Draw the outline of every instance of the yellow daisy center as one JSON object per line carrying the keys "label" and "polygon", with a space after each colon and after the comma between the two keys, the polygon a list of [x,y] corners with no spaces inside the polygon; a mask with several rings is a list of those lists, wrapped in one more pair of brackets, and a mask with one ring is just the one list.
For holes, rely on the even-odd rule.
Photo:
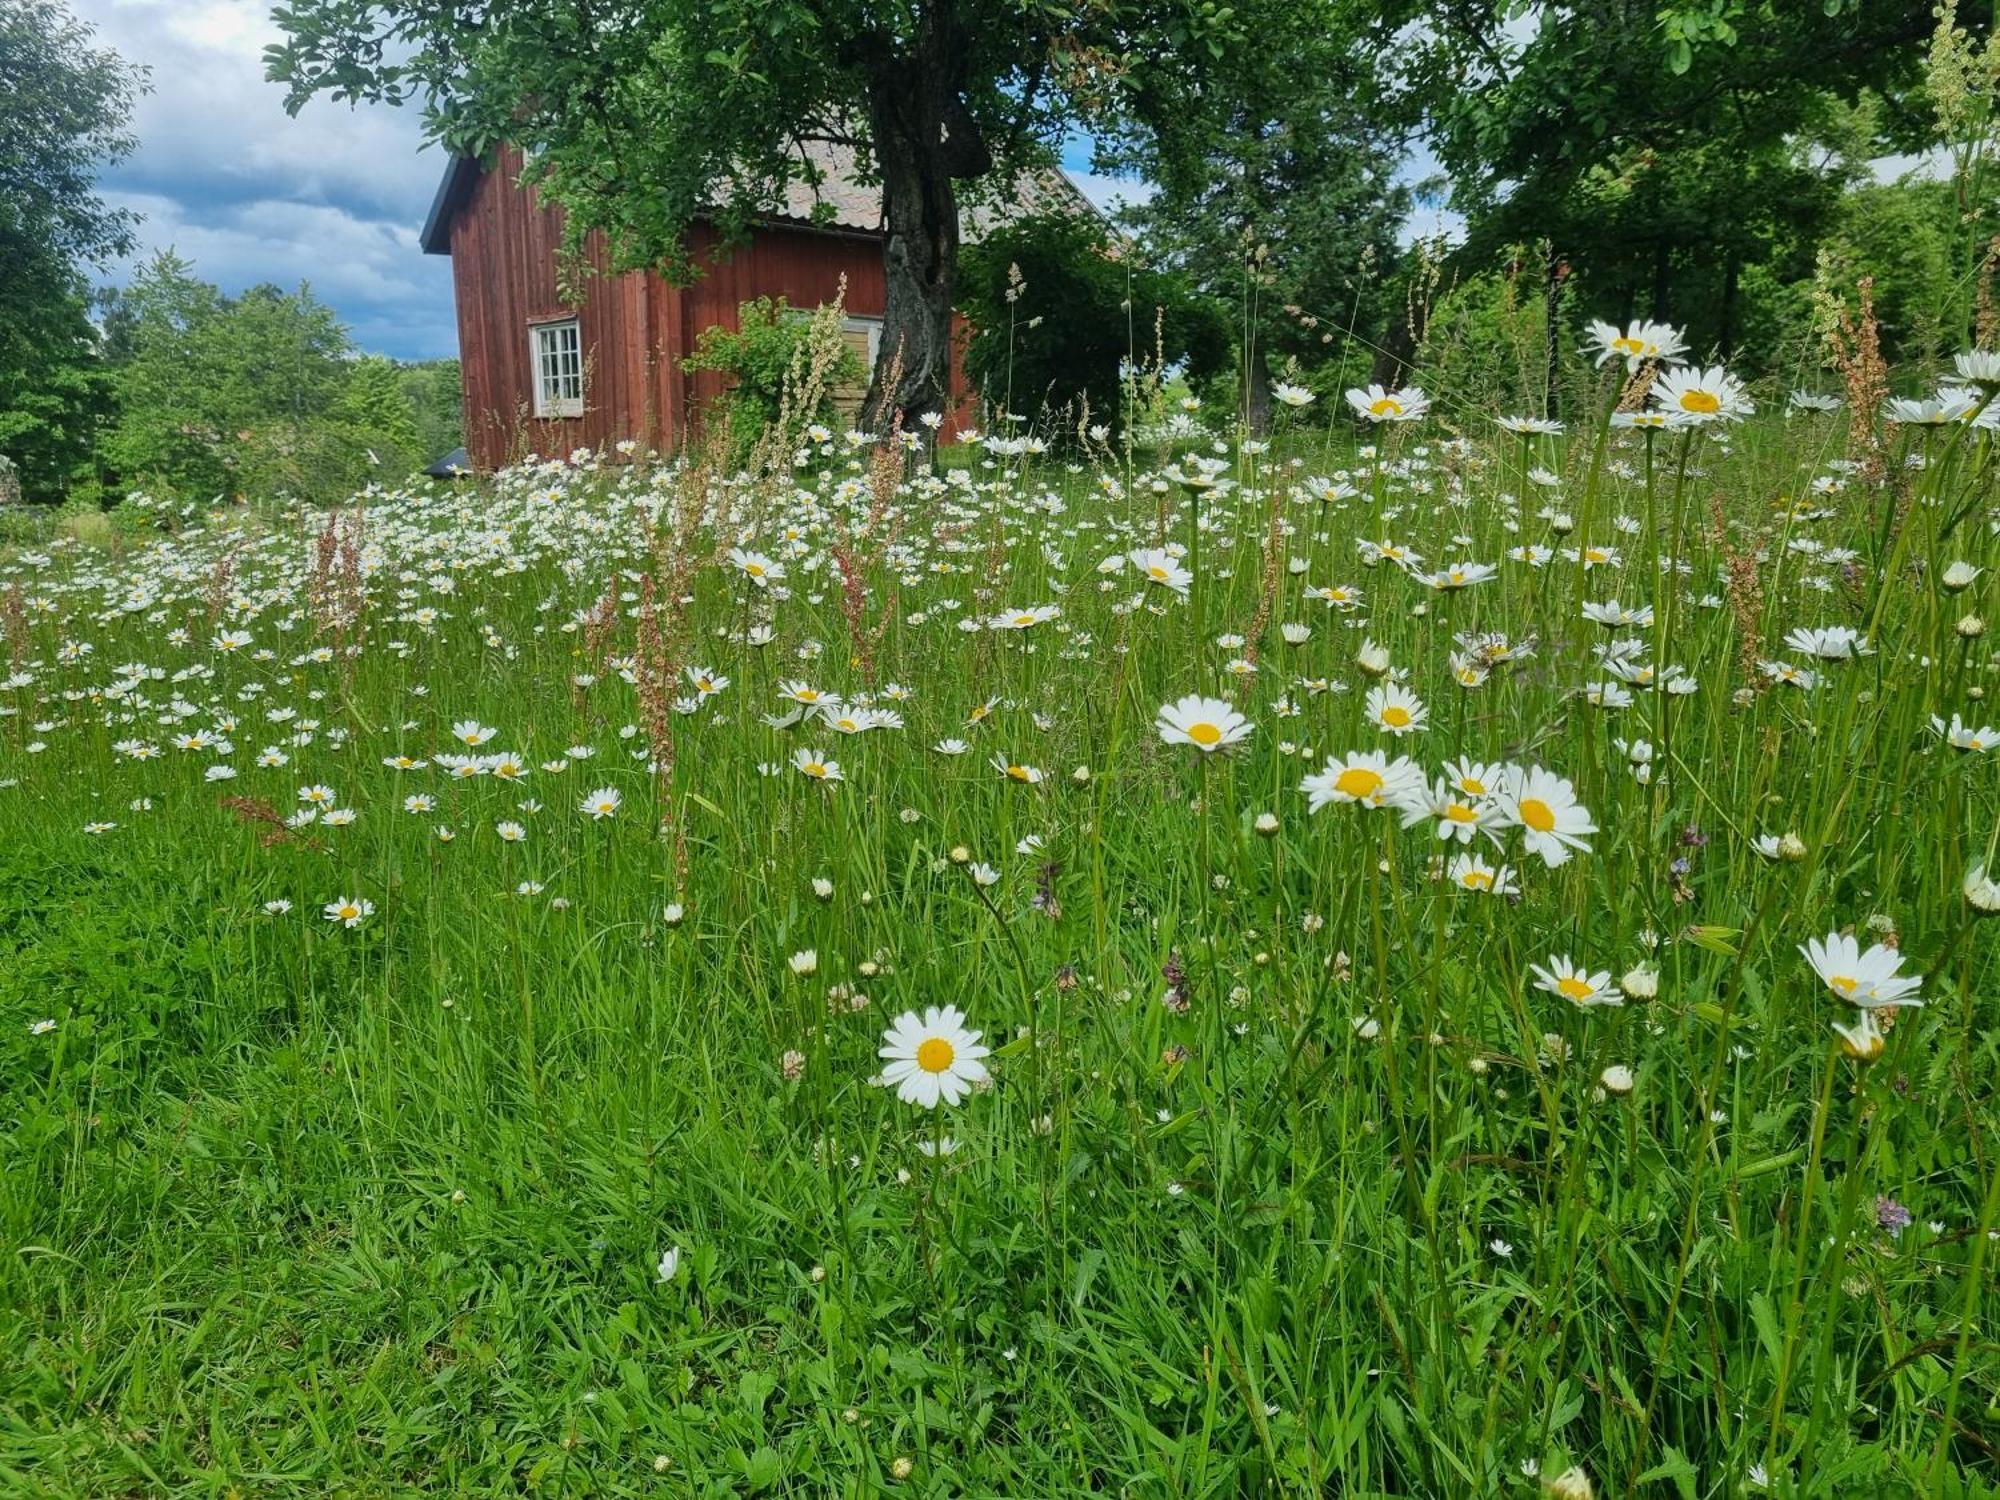
{"label": "yellow daisy center", "polygon": [[765,570],[761,564],[751,563],[745,565],[745,570],[751,577],[760,577],[764,576]]}
{"label": "yellow daisy center", "polygon": [[1850,976],[1828,976],[1828,985],[1844,996],[1852,996],[1859,987],[1859,980]]}
{"label": "yellow daisy center", "polygon": [[1646,352],[1646,346],[1642,341],[1628,336],[1620,336],[1611,341],[1611,349],[1630,355],[1638,355]]}
{"label": "yellow daisy center", "polygon": [[1484,890],[1492,888],[1493,883],[1493,876],[1483,871],[1466,871],[1461,877],[1461,884],[1468,889]]}
{"label": "yellow daisy center", "polygon": [[1188,737],[1198,745],[1208,747],[1218,744],[1222,738],[1222,730],[1215,724],[1208,722],[1200,722],[1190,726],[1187,730]]}
{"label": "yellow daisy center", "polygon": [[1530,797],[1520,802],[1519,809],[1521,821],[1536,832],[1547,833],[1554,830],[1556,822],[1555,814],[1546,802]]}
{"label": "yellow daisy center", "polygon": [[1379,773],[1364,767],[1351,767],[1343,770],[1335,780],[1335,789],[1342,795],[1357,799],[1365,798],[1380,790],[1384,784],[1384,779]]}
{"label": "yellow daisy center", "polygon": [[925,1071],[934,1074],[949,1070],[955,1059],[955,1050],[951,1042],[941,1037],[931,1037],[921,1043],[916,1052],[915,1059],[918,1066]]}
{"label": "yellow daisy center", "polygon": [[1384,397],[1372,403],[1368,409],[1371,415],[1379,416],[1390,415],[1400,415],[1403,409],[1401,404],[1390,398]]}
{"label": "yellow daisy center", "polygon": [[1483,782],[1471,777],[1463,777],[1460,782],[1460,789],[1470,796],[1482,796],[1486,794],[1487,789]]}
{"label": "yellow daisy center", "polygon": [[1461,824],[1475,824],[1478,820],[1478,812],[1473,808],[1464,804],[1453,803],[1445,808],[1445,816],[1448,821]]}
{"label": "yellow daisy center", "polygon": [[1562,996],[1573,1001],[1579,1001],[1589,997],[1594,993],[1593,987],[1586,982],[1573,976],[1564,976],[1558,982],[1557,989]]}
{"label": "yellow daisy center", "polygon": [[807,763],[801,768],[806,775],[823,778],[827,772],[824,763],[814,761]]}
{"label": "yellow daisy center", "polygon": [[1382,720],[1385,725],[1394,728],[1406,728],[1412,723],[1412,716],[1409,710],[1399,705],[1390,705],[1383,710]]}
{"label": "yellow daisy center", "polygon": [[1029,779],[1029,773],[1025,767],[1017,765],[1009,765],[1006,771],[1007,776],[1018,781],[1025,781]]}
{"label": "yellow daisy center", "polygon": [[1699,414],[1712,415],[1720,412],[1721,402],[1719,396],[1712,392],[1697,389],[1684,392],[1681,396],[1680,403],[1683,410]]}

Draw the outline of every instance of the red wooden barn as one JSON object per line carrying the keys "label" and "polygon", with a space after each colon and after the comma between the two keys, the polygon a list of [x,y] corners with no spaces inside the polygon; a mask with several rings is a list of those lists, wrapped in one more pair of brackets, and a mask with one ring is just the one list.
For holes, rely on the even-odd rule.
{"label": "red wooden barn", "polygon": [[[759,221],[746,242],[724,249],[709,224],[696,224],[691,245],[706,268],[690,287],[676,288],[652,271],[584,277],[582,305],[566,304],[556,290],[561,213],[519,182],[521,155],[508,147],[490,167],[464,157],[451,161],[419,239],[424,252],[452,257],[463,386],[465,446],[474,467],[489,470],[528,452],[557,456],[584,446],[603,449],[625,438],[664,452],[680,442],[724,384],[718,373],[687,374],[681,365],[706,327],[736,327],[739,304],[761,297],[782,297],[794,308],[813,309],[833,301],[845,276],[844,331],[870,368],[878,347],[885,301],[880,194],[857,180],[850,159],[822,158],[819,191],[797,184],[785,195],[784,212]],[[1050,174],[1024,180],[1013,214],[1085,203],[1067,177]],[[607,262],[602,238],[593,234],[586,255],[600,274]],[[954,352],[954,393],[964,410],[971,394]],[[972,241],[991,216],[968,212],[963,237]],[[815,218],[816,201],[833,210]]]}

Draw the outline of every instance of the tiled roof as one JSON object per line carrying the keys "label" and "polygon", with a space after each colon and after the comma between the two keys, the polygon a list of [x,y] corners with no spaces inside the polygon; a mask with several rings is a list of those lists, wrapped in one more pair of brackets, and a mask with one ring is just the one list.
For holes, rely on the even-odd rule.
{"label": "tiled roof", "polygon": [[[880,188],[865,181],[852,147],[815,142],[805,148],[820,172],[818,187],[797,180],[786,184],[773,220],[856,233],[878,234],[883,230]],[[1012,202],[1000,203],[980,193],[961,203],[961,231],[964,242],[972,244],[1001,223],[1039,213],[1061,210],[1095,212],[1074,183],[1057,167],[1020,176]],[[467,200],[482,168],[476,161],[459,156],[448,164],[419,239],[427,254],[449,254],[450,221]]]}

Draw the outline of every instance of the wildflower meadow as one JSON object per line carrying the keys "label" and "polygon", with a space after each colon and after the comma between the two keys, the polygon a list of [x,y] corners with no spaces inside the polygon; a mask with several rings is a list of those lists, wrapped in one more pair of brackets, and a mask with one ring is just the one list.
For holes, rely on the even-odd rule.
{"label": "wildflower meadow", "polygon": [[1587,393],[1561,421],[1433,406],[1419,389],[1282,387],[1268,439],[1189,406],[1152,439],[1000,429],[945,448],[927,432],[798,431],[746,468],[623,450],[526,461],[486,480],[367,490],[340,504],[171,512],[134,538],[46,537],[0,556],[0,1029],[7,1169],[0,1177],[0,1484],[11,1494],[1111,1495],[1969,1495],[2000,1484],[2000,1046],[1995,981],[1994,532],[2000,357],[1966,354],[1940,394],[1871,412],[1690,363],[1667,325],[1599,326],[1572,372]]}

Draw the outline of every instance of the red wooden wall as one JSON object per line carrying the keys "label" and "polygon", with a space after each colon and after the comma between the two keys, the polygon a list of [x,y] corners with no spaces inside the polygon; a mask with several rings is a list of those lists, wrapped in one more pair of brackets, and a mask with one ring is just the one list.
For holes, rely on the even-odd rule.
{"label": "red wooden wall", "polygon": [[[665,452],[678,444],[725,382],[711,371],[689,377],[680,365],[708,326],[736,327],[738,305],[759,296],[784,297],[792,306],[810,308],[832,301],[846,275],[845,309],[855,316],[881,317],[886,301],[880,240],[877,236],[774,225],[757,229],[746,244],[718,257],[713,232],[698,225],[694,248],[714,258],[693,286],[678,290],[650,271],[602,275],[606,260],[601,238],[592,236],[587,253],[595,273],[582,279],[582,306],[564,305],[555,285],[562,216],[517,185],[520,157],[509,148],[492,171],[483,171],[449,227],[459,334],[467,452],[476,467],[487,470],[529,453],[557,457],[583,446],[605,449],[625,438]],[[579,320],[585,363],[584,414],[572,420],[534,417],[529,328],[534,321],[572,317]],[[962,398],[967,389],[955,347],[953,385]]]}

